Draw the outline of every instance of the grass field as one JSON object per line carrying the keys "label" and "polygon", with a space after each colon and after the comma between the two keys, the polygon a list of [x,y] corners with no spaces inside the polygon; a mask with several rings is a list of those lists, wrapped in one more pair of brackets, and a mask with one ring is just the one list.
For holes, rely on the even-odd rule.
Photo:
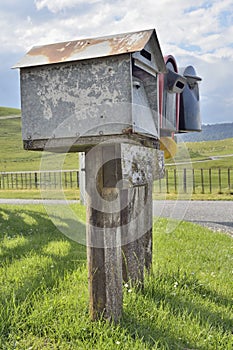
{"label": "grass field", "polygon": [[19,115],[21,114],[21,110],[16,108],[2,107],[0,107],[0,118],[3,117],[5,117],[11,115]]}
{"label": "grass field", "polygon": [[[21,118],[9,119],[3,119],[2,121],[0,117],[0,171],[34,171],[40,169],[40,165],[42,152],[25,151],[23,148],[23,145],[21,133]],[[64,169],[78,169],[79,159],[77,153],[69,153],[65,158],[64,165]],[[57,161],[57,157],[63,158],[63,155],[53,155]]]}
{"label": "grass field", "polygon": [[[216,350],[231,350],[233,346],[233,318],[232,299],[233,247],[232,238],[224,234],[214,233],[209,230],[190,223],[181,223],[173,233],[166,233],[167,221],[162,219],[154,221],[154,243],[153,274],[146,277],[144,290],[138,291],[124,285],[124,311],[120,323],[116,325],[103,321],[90,322],[88,311],[88,290],[85,247],[61,235],[51,222],[42,206],[13,206],[1,205],[0,210],[1,219],[0,242],[0,350],[51,350],[81,350],[150,349],[177,350],[181,349]],[[72,206],[72,208],[82,220],[85,220],[85,209],[79,205]]]}
{"label": "grass field", "polygon": [[[220,168],[218,167],[225,168],[232,167],[233,169],[233,138],[223,140],[200,142],[184,143],[178,144],[178,150],[179,150],[178,154],[175,158],[175,162],[179,163],[187,159],[187,154],[192,161],[192,168],[197,169],[204,168],[202,169],[215,168]],[[218,159],[211,160],[212,157],[216,157],[220,156]],[[221,157],[221,156],[232,155],[231,157]],[[167,163],[171,165],[174,161],[173,160]],[[203,162],[197,162],[201,160]]]}

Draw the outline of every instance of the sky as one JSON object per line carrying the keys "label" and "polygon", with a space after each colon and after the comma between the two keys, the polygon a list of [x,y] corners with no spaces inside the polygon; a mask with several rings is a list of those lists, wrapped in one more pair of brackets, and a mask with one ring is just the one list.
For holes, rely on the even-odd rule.
{"label": "sky", "polygon": [[79,39],[150,29],[155,28],[159,40],[163,55],[171,54],[175,57],[179,67],[184,67],[191,64],[195,67],[197,73],[203,80],[200,85],[202,123],[207,124],[229,122],[233,122],[233,0],[208,1],[202,0],[82,0],[1,0],[0,7],[0,22],[1,26],[0,43],[0,106],[16,107],[20,108],[19,70],[10,68],[16,63],[34,46]]}

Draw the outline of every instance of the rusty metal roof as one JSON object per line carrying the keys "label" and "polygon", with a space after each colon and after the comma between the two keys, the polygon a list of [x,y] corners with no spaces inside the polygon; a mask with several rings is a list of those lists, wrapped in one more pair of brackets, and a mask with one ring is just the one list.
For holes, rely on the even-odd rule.
{"label": "rusty metal roof", "polygon": [[143,49],[153,34],[158,44],[158,40],[154,29],[114,35],[97,38],[83,39],[41,46],[35,46],[12,68],[19,68],[43,65],[65,62],[89,59],[92,58],[104,57],[114,55],[139,51]]}

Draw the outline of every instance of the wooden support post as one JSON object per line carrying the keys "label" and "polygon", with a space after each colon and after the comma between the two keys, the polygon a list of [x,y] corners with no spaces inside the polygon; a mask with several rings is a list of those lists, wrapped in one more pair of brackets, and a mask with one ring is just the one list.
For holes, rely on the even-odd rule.
{"label": "wooden support post", "polygon": [[95,147],[86,153],[86,193],[87,215],[87,247],[90,305],[90,315],[93,320],[103,317],[110,320],[118,321],[122,311],[122,281],[131,282],[133,286],[143,287],[145,270],[150,271],[152,263],[152,191],[153,179],[161,177],[162,168],[159,151],[132,144],[119,143],[119,144],[107,144]]}
{"label": "wooden support post", "polygon": [[123,264],[122,268],[123,270],[123,280],[126,282],[130,282],[134,285],[143,285],[144,275],[144,262],[145,256],[144,252],[145,242],[144,243],[145,235],[144,228],[143,215],[140,215],[143,209],[145,192],[145,186],[141,186],[137,187],[133,187],[128,190],[125,190],[124,197],[124,202],[126,198],[128,202],[128,206],[123,209],[121,218],[122,222],[122,241],[127,243],[122,246]]}
{"label": "wooden support post", "polygon": [[148,184],[142,186],[134,187],[128,190],[125,190],[122,196],[122,202],[128,202],[128,206],[123,209],[121,217],[122,223],[122,241],[127,243],[122,246],[123,264],[122,268],[123,270],[123,279],[125,282],[129,282],[134,286],[143,287],[145,267],[148,272],[151,270],[152,258],[152,184]]}
{"label": "wooden support post", "polygon": [[119,190],[113,184],[117,179],[117,162],[113,153],[112,157],[113,161],[107,162],[104,166],[106,154],[110,158],[109,151],[114,153],[115,148],[111,146],[105,146],[103,147],[96,147],[86,154],[86,182],[87,196],[86,200],[87,206],[87,250],[88,264],[89,284],[90,306],[90,315],[93,320],[103,317],[110,320],[116,321],[120,318],[122,310],[122,267],[121,244],[120,215],[120,201]]}

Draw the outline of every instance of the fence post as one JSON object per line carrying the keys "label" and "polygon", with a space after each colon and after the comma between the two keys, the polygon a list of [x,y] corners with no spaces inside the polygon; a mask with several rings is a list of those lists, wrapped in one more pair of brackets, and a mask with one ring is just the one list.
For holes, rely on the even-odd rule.
{"label": "fence post", "polygon": [[70,176],[70,185],[72,189],[73,186],[73,181],[72,177],[72,173],[71,170],[69,174]]}
{"label": "fence post", "polygon": [[65,187],[66,189],[67,187],[67,173],[65,171],[64,175]]}
{"label": "fence post", "polygon": [[177,192],[177,180],[176,169],[174,169],[174,188],[176,194]]}
{"label": "fence post", "polygon": [[7,183],[7,187],[9,190],[9,181],[8,174],[6,174]]}
{"label": "fence post", "polygon": [[169,192],[169,182],[168,175],[168,171],[166,168],[166,188],[168,194]]}
{"label": "fence post", "polygon": [[32,188],[32,176],[30,175],[32,175],[30,171],[29,176],[29,184],[31,190]]}
{"label": "fence post", "polygon": [[21,187],[23,190],[24,186],[24,183],[22,173],[20,175],[21,183]]}
{"label": "fence post", "polygon": [[34,174],[35,183],[35,187],[37,190],[38,186],[38,179],[36,171]]}
{"label": "fence post", "polygon": [[13,173],[11,173],[11,189],[14,189],[14,180]]}
{"label": "fence post", "polygon": [[204,173],[202,167],[201,169],[201,180],[202,194],[206,193],[205,192],[204,183]]}
{"label": "fence post", "polygon": [[228,168],[228,187],[230,191],[231,189],[231,185],[230,172],[230,168]]}
{"label": "fence post", "polygon": [[187,191],[187,177],[186,168],[184,168],[183,171],[183,188],[185,194]]}
{"label": "fence post", "polygon": [[192,175],[193,187],[193,192],[195,195],[195,170],[193,167],[192,171]]}
{"label": "fence post", "polygon": [[27,182],[26,173],[25,173],[22,175],[24,183],[24,188],[27,189]]}
{"label": "fence post", "polygon": [[210,167],[209,172],[209,185],[210,193],[212,193],[212,172]]}
{"label": "fence post", "polygon": [[218,176],[219,175],[218,177],[219,179],[219,192],[221,195],[222,189],[221,176],[221,168],[219,168]]}

